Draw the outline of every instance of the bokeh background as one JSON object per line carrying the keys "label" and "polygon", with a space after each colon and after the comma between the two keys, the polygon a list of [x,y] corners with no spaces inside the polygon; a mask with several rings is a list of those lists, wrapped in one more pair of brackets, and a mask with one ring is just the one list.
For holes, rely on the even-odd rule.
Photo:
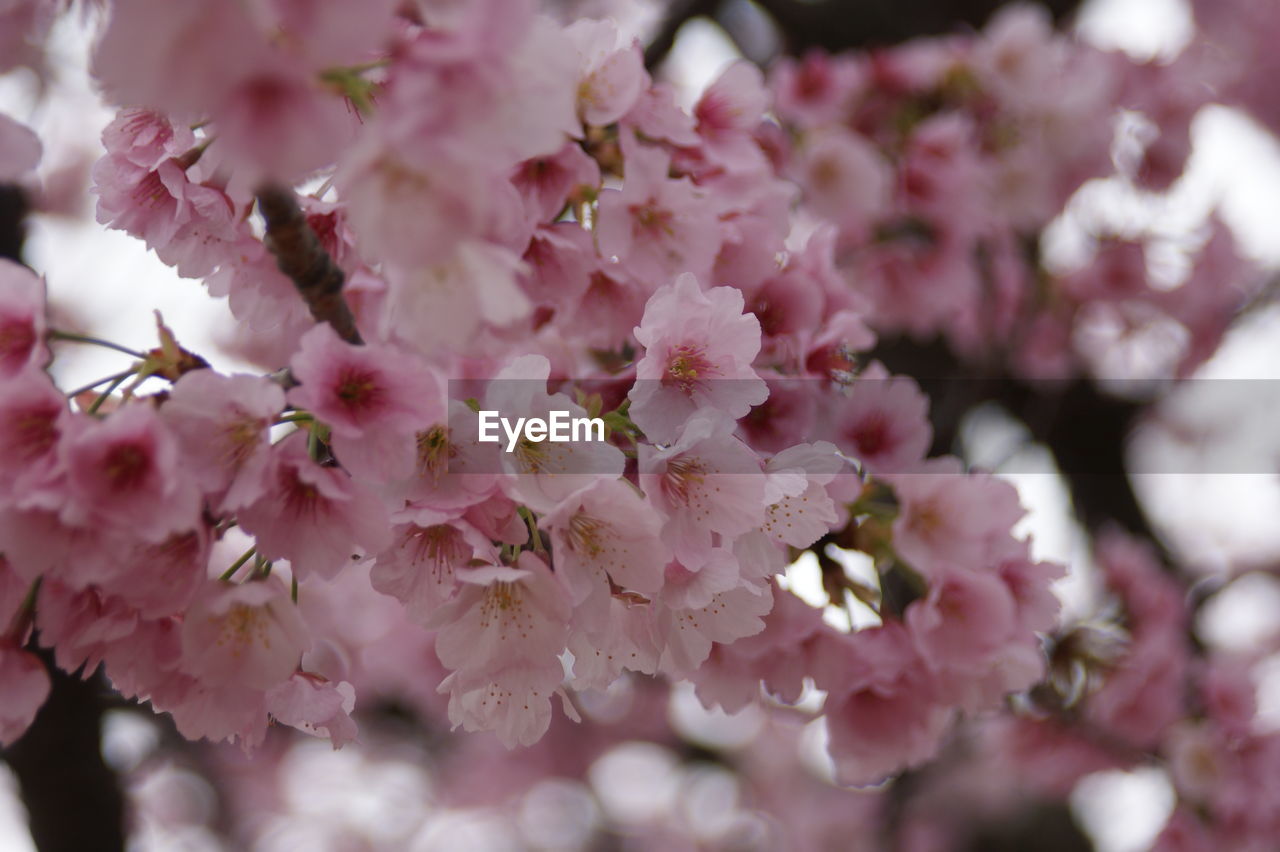
{"label": "bokeh background", "polygon": [[[796,833],[755,808],[744,777],[757,772],[801,772],[794,801],[779,803],[800,823],[845,826],[849,845],[794,848],[877,848],[865,821],[881,792],[847,792],[831,787],[820,725],[754,709],[732,716],[704,711],[689,689],[657,690],[638,682],[581,709],[592,723],[629,726],[584,767],[563,757],[588,731],[558,725],[534,754],[514,757],[483,736],[460,745],[402,704],[363,708],[361,741],[336,753],[324,742],[277,730],[257,755],[182,741],[164,719],[102,696],[101,755],[124,784],[133,847],[151,850],[277,849],[562,850],[625,848],[625,838],[645,837],[644,848],[769,849]],[[1280,637],[1280,428],[1280,307],[1263,305],[1242,322],[1208,363],[1173,396],[1167,417],[1132,442],[1133,486],[1150,525],[1172,553],[1210,584],[1234,580],[1200,611],[1197,634],[1207,645],[1226,649],[1267,647]],[[185,345],[225,369],[252,368],[238,353],[235,327],[226,305],[165,266],[138,240],[95,224],[87,170],[102,149],[97,136],[112,116],[89,84],[86,62],[98,12],[90,7],[57,23],[43,79],[21,70],[0,77],[0,108],[36,129],[46,144],[39,213],[30,218],[25,260],[47,278],[58,325],[137,347],[151,341],[157,308]],[[744,55],[756,61],[814,44],[837,50],[980,26],[998,2],[839,2],[611,2],[584,0],[551,6],[561,16],[609,16],[647,45],[688,104],[727,64]],[[1160,197],[1138,192],[1118,178],[1088,182],[1044,238],[1045,257],[1067,269],[1082,253],[1083,235],[1098,227],[1150,229],[1165,236],[1163,261],[1176,277],[1179,240],[1192,240],[1216,208],[1251,259],[1268,271],[1280,266],[1280,149],[1270,133],[1238,110],[1211,104],[1193,122],[1193,151],[1185,175]],[[1067,487],[1050,454],[1007,412],[990,403],[965,413],[952,449],[1014,482],[1029,510],[1021,531],[1033,535],[1035,555],[1069,565],[1070,573],[1058,586],[1066,620],[1088,617],[1099,595],[1085,537],[1072,515]],[[1069,795],[1069,814],[1043,816],[1042,829],[1064,818],[1072,847],[1124,852],[1146,848],[1169,816],[1175,796],[1162,770],[1156,767],[1088,774]],[[1084,40],[1146,60],[1171,61],[1194,35],[1193,15],[1182,0],[1093,0],[1053,3],[1055,13]],[[407,665],[421,651],[379,627],[381,609],[365,590],[347,621],[390,666]],[[0,850],[33,850],[14,775],[0,762]],[[61,348],[53,370],[61,387],[73,387],[123,367],[109,352]],[[1256,666],[1263,724],[1280,728],[1280,655],[1270,655]],[[814,606],[827,603],[816,559],[792,565],[786,584]],[[982,787],[984,769],[974,760],[969,774],[926,791],[942,798],[948,785]],[[1179,440],[1176,426],[1189,417],[1212,428],[1191,445]],[[1220,453],[1248,442],[1248,464],[1232,466]],[[1143,352],[1115,369],[1142,375]],[[421,661],[424,693],[434,688],[432,668]],[[867,569],[848,554],[850,572]]]}

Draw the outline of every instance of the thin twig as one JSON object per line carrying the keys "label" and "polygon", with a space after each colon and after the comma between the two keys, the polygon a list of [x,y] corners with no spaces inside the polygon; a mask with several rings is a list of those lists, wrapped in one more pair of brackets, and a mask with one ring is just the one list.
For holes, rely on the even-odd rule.
{"label": "thin twig", "polygon": [[96,414],[103,404],[111,395],[134,371],[130,370],[124,373],[119,374],[114,378],[108,386],[94,401],[87,410],[86,413],[90,415]]}
{"label": "thin twig", "polygon": [[94,345],[114,350],[141,360],[147,358],[144,353],[110,341],[86,335],[54,329],[49,329],[47,334],[50,339]]}
{"label": "thin twig", "polygon": [[131,369],[100,378],[88,384],[75,389],[65,394],[68,398],[73,399],[83,393],[93,389],[107,382],[122,381],[127,378],[136,371],[132,368]]}

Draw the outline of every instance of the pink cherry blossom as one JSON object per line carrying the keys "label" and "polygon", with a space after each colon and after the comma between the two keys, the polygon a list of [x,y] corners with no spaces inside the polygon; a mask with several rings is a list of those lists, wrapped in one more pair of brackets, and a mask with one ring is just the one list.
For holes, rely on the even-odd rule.
{"label": "pink cherry blossom", "polygon": [[807,548],[834,526],[838,517],[835,503],[824,488],[840,473],[849,474],[848,463],[839,455],[835,446],[825,441],[813,444],[798,444],[775,455],[765,464],[766,486],[766,518],[761,528],[770,538],[794,547]]}
{"label": "pink cherry blossom", "polygon": [[374,589],[397,598],[404,604],[407,616],[416,621],[425,622],[456,592],[458,581],[455,573],[477,559],[496,562],[496,552],[490,542],[476,529],[464,521],[430,510],[401,512],[401,520],[408,521],[394,527],[392,545],[377,555],[369,578]]}
{"label": "pink cherry blossom", "polygon": [[386,546],[390,538],[387,510],[375,496],[338,469],[321,466],[308,457],[305,436],[299,431],[273,446],[266,494],[239,512],[240,526],[256,538],[258,552],[267,559],[288,559],[296,575],[302,578],[313,575],[332,580],[361,550],[375,554]]}
{"label": "pink cherry blossom", "polygon": [[355,740],[358,726],[349,718],[355,703],[355,693],[350,683],[331,684],[318,676],[299,671],[287,680],[271,688],[266,695],[267,711],[277,721],[313,735],[330,739],[335,750]]}
{"label": "pink cherry blossom", "polygon": [[149,405],[129,405],[114,412],[104,420],[75,419],[59,444],[67,474],[68,502],[62,514],[69,523],[101,525],[130,532],[148,541],[159,542],[171,533],[189,530],[197,524],[201,498],[188,470],[181,466],[178,441]]}
{"label": "pink cherry blossom", "polygon": [[624,269],[652,288],[683,272],[691,273],[700,280],[705,280],[720,243],[719,228],[711,202],[687,178],[671,179],[667,176],[671,158],[661,150],[638,143],[624,144],[626,163],[626,179],[622,189],[605,189],[600,192],[597,236],[602,255],[617,257]]}
{"label": "pink cherry blossom", "polygon": [[[918,765],[935,754],[952,718],[950,709],[936,702],[931,679],[927,676],[923,662],[918,660],[896,671],[887,665],[893,657],[867,660],[870,666],[883,665],[883,670],[870,672],[829,697],[824,708],[829,741],[828,748],[835,765],[835,777],[840,784],[863,786],[878,783],[901,768]],[[885,651],[902,652],[901,644],[910,641],[902,630],[873,627],[864,641],[886,646]]]}
{"label": "pink cherry blossom", "polygon": [[175,159],[164,160],[152,168],[141,167],[122,157],[109,155],[94,164],[92,176],[99,196],[97,218],[99,222],[143,239],[163,261],[174,266],[186,277],[200,278],[212,272],[228,247],[236,241],[234,207],[229,197],[220,189],[190,180],[181,163]]}
{"label": "pink cherry blossom", "polygon": [[634,106],[647,82],[642,53],[638,44],[618,45],[619,37],[611,21],[590,21],[585,19],[577,21],[565,30],[578,52],[580,63],[580,78],[577,88],[577,110],[584,124],[604,127],[617,121]]}
{"label": "pink cherry blossom", "polygon": [[596,602],[590,608],[598,608],[614,587],[645,595],[653,595],[661,585],[668,552],[660,537],[661,519],[631,484],[622,480],[598,481],[567,498],[544,517],[542,525],[550,531],[557,558],[557,567],[577,606],[590,599]]}
{"label": "pink cherry blossom", "polygon": [[824,410],[827,431],[846,452],[872,473],[907,473],[918,467],[928,453],[933,431],[927,418],[928,401],[914,381],[906,377],[892,377],[880,364],[873,364],[853,382],[835,404]]}
{"label": "pink cherry blossom", "polygon": [[926,462],[918,468],[919,472],[888,475],[884,477],[893,487],[901,507],[893,525],[895,550],[918,571],[930,576],[947,564],[976,568],[986,565],[1012,551],[1013,542],[1007,532],[1023,513],[1015,489],[1008,483],[986,474],[962,475],[958,460],[944,457]]}
{"label": "pink cherry blossom", "polygon": [[153,169],[166,160],[180,157],[196,146],[196,135],[183,124],[174,124],[162,113],[153,110],[135,107],[120,109],[110,124],[103,130],[102,141],[108,152],[143,169]]}
{"label": "pink cherry blossom", "polygon": [[605,611],[592,619],[596,624],[584,625],[581,618],[575,619],[566,647],[573,658],[572,688],[579,690],[608,690],[626,670],[650,674],[656,673],[660,649],[654,635],[651,608],[643,604],[629,603],[615,596],[609,598],[604,607]]}
{"label": "pink cherry blossom", "polygon": [[563,651],[571,609],[566,591],[542,559],[525,550],[518,560],[518,567],[490,566],[456,569],[455,574],[461,585],[456,596],[437,611],[432,623],[438,626],[436,652],[445,667],[465,673],[462,680],[494,675],[512,666],[549,665]]}
{"label": "pink cherry blossom", "polygon": [[29,366],[43,367],[48,358],[48,351],[44,341],[45,327],[45,290],[43,282],[26,268],[7,259],[0,258],[0,377],[12,377]]}
{"label": "pink cherry blossom", "polygon": [[713,642],[728,643],[764,630],[763,617],[773,605],[772,587],[756,588],[740,585],[726,591],[715,594],[705,606],[679,609],[665,608],[658,613],[655,628],[657,635],[666,641],[659,663],[660,670],[675,676],[682,676],[697,669],[710,653]]}
{"label": "pink cherry blossom", "polygon": [[0,710],[0,745],[9,746],[19,739],[35,719],[37,713],[50,692],[50,680],[44,666],[36,656],[4,642],[0,642],[0,678],[6,685],[6,698]]}
{"label": "pink cherry blossom", "polygon": [[415,436],[418,431],[441,420],[444,415],[443,387],[438,375],[412,354],[393,347],[375,344],[356,346],[343,342],[328,324],[320,324],[304,335],[290,367],[300,386],[288,392],[291,404],[309,411],[331,429],[331,444],[340,462],[358,476],[385,480],[397,478],[412,465],[415,454]]}
{"label": "pink cherry blossom", "polygon": [[525,202],[527,216],[534,222],[547,223],[555,219],[578,191],[585,188],[593,192],[598,188],[601,179],[599,165],[575,142],[568,142],[554,155],[525,161],[514,169],[512,180]]}
{"label": "pink cherry blossom", "polygon": [[713,413],[699,412],[687,421],[678,441],[662,450],[641,445],[639,459],[640,485],[649,499],[665,518],[663,537],[681,563],[695,569],[706,561],[711,551],[714,535],[730,540],[764,523],[766,514],[766,491],[759,458],[743,443],[729,434],[734,422]]}
{"label": "pink cherry blossom", "polygon": [[0,503],[15,502],[20,505],[38,500],[37,492],[57,492],[56,477],[61,471],[58,450],[59,439],[70,417],[65,398],[58,391],[45,373],[35,370],[25,370],[9,381],[0,382],[0,442],[7,450],[0,458]]}
{"label": "pink cherry blossom", "polygon": [[195,370],[181,377],[174,385],[160,412],[161,418],[177,438],[193,476],[205,494],[221,495],[220,505],[228,510],[250,505],[261,496],[267,487],[266,477],[269,455],[269,429],[284,407],[285,395],[280,386],[268,380],[248,375],[222,376],[210,370]]}
{"label": "pink cherry blossom", "polygon": [[820,126],[837,121],[861,81],[861,71],[851,56],[830,56],[814,50],[798,60],[787,57],[782,58],[769,76],[774,90],[777,110],[788,119],[804,127]]}
{"label": "pink cherry blossom", "polygon": [[[548,512],[571,494],[596,482],[616,479],[623,472],[625,460],[621,451],[611,443],[588,439],[564,442],[536,441],[522,436],[512,451],[501,453],[502,468],[508,474],[503,481],[511,497],[538,511]],[[515,359],[497,373],[484,396],[483,409],[495,411],[512,422],[521,417],[548,419],[551,411],[564,411],[570,419],[586,417],[586,411],[563,393],[549,394],[546,390],[551,368],[548,359],[539,355],[526,355]]]}
{"label": "pink cherry blossom", "polygon": [[1009,639],[1015,627],[1014,601],[1006,586],[997,576],[969,569],[955,569],[942,572],[930,586],[928,595],[907,608],[906,623],[927,665],[944,670],[973,670],[987,664],[991,658]]}
{"label": "pink cherry blossom", "polygon": [[283,583],[275,576],[264,580],[235,584],[214,580],[208,581],[196,596],[182,622],[183,671],[209,685],[240,684],[259,689],[268,689],[285,682],[297,668],[302,654],[310,645],[308,632]]}
{"label": "pink cherry blossom", "polygon": [[636,365],[637,382],[629,396],[632,402],[630,416],[652,441],[671,442],[689,416],[699,409],[717,410],[736,420],[767,397],[768,389],[751,365],[760,347],[760,325],[754,316],[745,313],[742,292],[730,287],[718,287],[702,292],[695,277],[687,273],[651,296],[639,327],[635,329],[635,337],[645,348],[645,355]]}
{"label": "pink cherry blossom", "polygon": [[769,99],[763,83],[763,76],[756,66],[745,61],[739,61],[730,66],[706,89],[694,108],[693,113],[697,122],[696,129],[707,147],[709,155],[730,171],[756,170],[762,167],[765,159],[751,134],[763,118]]}

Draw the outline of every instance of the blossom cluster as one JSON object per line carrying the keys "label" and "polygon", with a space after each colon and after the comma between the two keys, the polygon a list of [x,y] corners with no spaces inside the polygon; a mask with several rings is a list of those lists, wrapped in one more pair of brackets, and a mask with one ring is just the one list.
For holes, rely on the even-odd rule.
{"label": "blossom cluster", "polygon": [[[432,647],[417,688],[445,696],[450,724],[530,747],[550,729],[557,702],[574,719],[583,700],[639,675],[690,681],[704,704],[734,711],[763,700],[790,705],[821,689],[837,780],[867,786],[936,756],[958,717],[984,714],[1042,681],[1059,606],[1049,587],[1064,572],[1012,533],[1023,513],[1013,486],[949,457],[930,458],[928,403],[915,382],[865,358],[880,333],[941,333],[964,354],[997,344],[1019,370],[1060,375],[1082,370],[1072,333],[1096,310],[1166,314],[1190,330],[1184,371],[1211,352],[1242,295],[1217,283],[1243,269],[1225,240],[1211,242],[1183,288],[1153,288],[1133,244],[1107,249],[1088,267],[1044,284],[1026,249],[1085,179],[1107,171],[1110,114],[1131,103],[1093,51],[1055,34],[1035,11],[1011,10],[980,35],[854,58],[813,55],[764,75],[745,61],[728,66],[687,112],[609,22],[552,23],[525,1],[365,3],[356,17],[340,4],[114,1],[94,55],[94,77],[118,109],[92,173],[99,222],[139,238],[164,262],[227,300],[258,374],[223,374],[181,348],[162,324],[161,343],[117,381],[69,400],[49,376],[50,342],[75,337],[46,327],[44,282],[16,263],[0,265],[0,621],[1,743],[23,733],[49,690],[48,675],[25,646],[33,629],[66,672],[103,670],[116,690],[171,715],[183,736],[261,744],[272,719],[344,745],[357,735],[352,709],[379,665],[342,617],[343,590],[354,583],[384,594]],[[264,188],[288,188],[315,243],[339,273],[358,334],[347,334],[291,271],[285,239],[253,215]],[[602,416],[610,438],[600,443],[519,443],[511,453],[478,439],[476,408],[515,417]],[[776,580],[806,550],[819,556],[833,604],[863,600],[876,624],[840,631]],[[1125,702],[1157,698],[1115,675],[1089,705],[1103,725],[1147,718]],[[0,125],[0,176],[28,174],[40,153],[19,125]],[[869,555],[879,586],[859,586],[830,556],[833,545]],[[1198,106],[1170,69],[1165,116],[1172,126]],[[1163,697],[1181,687],[1182,668],[1141,664],[1141,678],[1160,671]],[[1175,153],[1148,150],[1138,172],[1152,182]],[[1129,653],[1169,654],[1169,636],[1155,629]],[[242,538],[251,548],[233,563],[225,551]]]}

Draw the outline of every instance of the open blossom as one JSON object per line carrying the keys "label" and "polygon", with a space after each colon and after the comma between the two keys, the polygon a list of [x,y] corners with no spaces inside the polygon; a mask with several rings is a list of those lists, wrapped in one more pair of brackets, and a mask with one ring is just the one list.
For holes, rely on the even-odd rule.
{"label": "open blossom", "polygon": [[706,89],[693,110],[698,134],[702,137],[710,157],[731,171],[741,171],[764,167],[765,157],[752,135],[768,108],[769,98],[763,84],[763,76],[757,66],[745,61],[739,61],[731,65]]}
{"label": "open blossom", "polygon": [[469,730],[494,730],[508,747],[535,742],[545,732],[550,718],[550,694],[558,688],[564,672],[559,657],[565,646],[571,609],[565,590],[542,559],[525,550],[518,559],[517,567],[487,566],[458,570],[457,575],[462,585],[456,597],[439,610],[432,622],[439,626],[435,649],[441,663],[454,671],[439,685],[440,692],[449,694],[449,720]]}
{"label": "open blossom", "polygon": [[801,170],[801,181],[807,191],[806,201],[821,215],[845,229],[860,234],[888,208],[892,186],[892,170],[872,142],[857,134],[839,127],[821,130],[805,147],[797,168]]}
{"label": "open blossom", "polygon": [[[622,452],[613,444],[599,440],[535,441],[523,435],[512,450],[501,454],[501,465],[508,475],[502,480],[508,494],[536,511],[549,511],[572,493],[599,481],[615,479],[623,473],[625,462]],[[537,418],[548,420],[552,411],[564,411],[570,419],[586,417],[586,411],[563,393],[549,394],[546,389],[550,374],[550,362],[542,355],[525,355],[514,359],[497,374],[485,393],[483,408],[496,411],[513,423],[519,418]]]}
{"label": "open blossom", "polygon": [[186,613],[182,630],[183,670],[207,684],[236,684],[259,689],[268,689],[285,681],[297,669],[302,653],[311,645],[308,632],[284,584],[275,576],[264,580],[235,584],[214,580],[207,581]]}
{"label": "open blossom", "polygon": [[862,70],[850,56],[830,56],[818,51],[813,51],[798,60],[787,57],[781,58],[769,77],[775,96],[775,107],[780,114],[802,127],[820,126],[838,121],[862,79]]}
{"label": "open blossom", "polygon": [[390,346],[374,344],[355,346],[340,340],[330,325],[321,323],[303,336],[298,352],[291,361],[292,374],[301,384],[288,393],[291,404],[309,411],[329,427],[335,456],[355,475],[384,480],[401,477],[412,465],[416,454],[415,435],[420,430],[441,420],[445,414],[443,384],[435,372],[413,354]]}
{"label": "open blossom", "polygon": [[163,114],[154,110],[129,106],[118,111],[115,117],[101,133],[104,146],[110,154],[121,158],[143,169],[152,169],[166,160],[180,156],[196,146],[196,135],[185,125],[173,123]]}
{"label": "open blossom", "polygon": [[601,190],[599,201],[599,220],[596,232],[602,255],[617,257],[622,267],[652,288],[682,272],[690,272],[700,279],[706,279],[720,242],[719,227],[712,204],[687,178],[669,179],[670,156],[660,149],[624,140],[626,178],[622,188]]}
{"label": "open blossom", "polygon": [[497,444],[479,442],[477,414],[461,400],[449,399],[448,404],[448,419],[419,430],[415,435],[415,462],[405,475],[389,484],[382,490],[387,499],[445,512],[461,509],[484,502],[496,492],[500,468],[498,453],[502,451]]}
{"label": "open blossom", "polygon": [[957,459],[944,457],[921,464],[916,473],[899,473],[882,477],[893,487],[901,508],[893,526],[895,550],[917,571],[929,576],[949,564],[975,568],[993,564],[1003,557],[1016,552],[1016,543],[1007,533],[1024,513],[1013,485],[987,474],[963,473]]}
{"label": "open blossom", "polygon": [[660,449],[641,444],[639,459],[640,484],[647,497],[665,518],[663,537],[681,563],[695,570],[709,558],[713,544],[713,533],[728,542],[764,523],[766,508],[765,480],[759,459],[746,445],[731,435],[734,422],[712,412],[700,412],[689,419],[677,441],[668,447]]}
{"label": "open blossom", "polygon": [[19,649],[6,641],[0,640],[0,680],[5,686],[5,700],[0,703],[0,746],[8,746],[15,742],[31,724],[50,691],[50,680],[44,666],[35,655]]}
{"label": "open blossom", "polygon": [[240,526],[256,538],[258,553],[268,559],[288,559],[296,575],[301,578],[313,575],[331,579],[361,551],[375,553],[384,548],[390,536],[387,511],[377,497],[355,482],[342,470],[318,465],[308,456],[305,436],[300,431],[273,446],[267,489],[263,496],[238,514]]}
{"label": "open blossom", "polygon": [[0,381],[0,445],[6,448],[0,456],[0,504],[13,501],[20,505],[39,501],[42,493],[56,501],[56,474],[60,472],[58,448],[59,439],[71,415],[63,396],[43,371],[27,370],[10,381]]}
{"label": "open blossom", "polygon": [[268,690],[266,698],[267,709],[273,719],[312,735],[330,739],[335,750],[356,739],[357,727],[350,717],[355,705],[355,693],[351,684],[346,682],[331,684],[318,676],[303,672],[295,672],[292,677]]}
{"label": "open blossom", "polygon": [[475,163],[441,151],[421,160],[409,158],[390,142],[377,124],[344,156],[336,176],[358,245],[367,256],[406,266],[446,263],[459,242],[479,231],[489,215],[489,199],[484,190],[484,171]]}
{"label": "open blossom", "polygon": [[769,460],[764,467],[766,479],[766,519],[761,528],[770,538],[794,547],[803,548],[811,545],[832,528],[838,517],[835,503],[825,488],[838,474],[850,474],[847,462],[839,456],[835,446],[825,441],[812,444],[799,444],[782,451]]}
{"label": "open blossom", "polygon": [[758,588],[744,585],[737,585],[725,591],[714,594],[705,605],[686,608],[663,608],[657,613],[655,632],[665,643],[659,663],[661,671],[679,677],[685,676],[697,669],[708,656],[714,642],[727,643],[761,632],[764,628],[763,618],[773,606],[773,587]]}
{"label": "open blossom", "polygon": [[653,620],[650,607],[613,596],[607,600],[596,624],[583,624],[584,619],[575,618],[566,648],[573,657],[573,674],[571,685],[578,690],[607,690],[625,670],[654,675],[661,650],[653,631]]}
{"label": "open blossom", "polygon": [[528,317],[534,307],[517,282],[517,274],[522,268],[521,257],[504,247],[481,240],[457,243],[452,254],[438,263],[406,266],[390,265],[384,270],[387,277],[388,295],[382,321],[382,331],[404,345],[430,355],[451,348],[465,351],[477,341],[477,333],[488,326],[498,328],[510,326]]}
{"label": "open blossom", "polygon": [[575,22],[566,29],[566,33],[579,54],[580,74],[577,90],[577,111],[584,124],[604,127],[617,121],[633,107],[648,82],[640,46],[635,43],[620,46],[616,28],[612,21],[583,19]]}
{"label": "open blossom", "polygon": [[393,527],[391,545],[378,553],[369,577],[374,589],[400,599],[410,619],[424,623],[455,593],[458,583],[456,572],[478,558],[496,562],[497,555],[492,543],[477,529],[462,519],[429,509],[399,512],[395,520],[406,521]]}
{"label": "open blossom", "polygon": [[235,509],[252,503],[265,492],[269,453],[269,429],[284,408],[285,394],[278,384],[263,378],[246,375],[223,376],[203,368],[186,373],[174,385],[167,400],[160,410],[161,418],[177,437],[182,450],[184,462],[204,492],[220,496],[222,508]]}
{"label": "open blossom", "polygon": [[944,571],[931,582],[927,596],[906,608],[906,623],[925,663],[942,670],[973,670],[986,664],[1011,639],[1015,624],[1014,600],[1000,577],[986,572],[959,568]]}
{"label": "open blossom", "polygon": [[128,531],[148,541],[160,541],[172,533],[190,529],[199,521],[200,493],[181,462],[178,442],[150,405],[138,404],[123,407],[102,420],[75,419],[60,446],[66,471],[69,501],[63,511],[64,519],[73,524],[100,524]]}
{"label": "open blossom", "polygon": [[48,351],[44,341],[45,329],[45,295],[43,282],[26,267],[5,258],[0,258],[0,378],[15,375],[29,366],[42,367],[48,359]]}
{"label": "open blossom", "polygon": [[41,583],[36,608],[36,623],[42,643],[53,645],[56,664],[65,671],[72,672],[83,667],[85,672],[93,673],[115,643],[132,634],[137,628],[139,620],[137,611],[118,598],[93,587],[74,589],[52,577],[46,577]]}
{"label": "open blossom", "polygon": [[534,222],[545,223],[554,221],[574,195],[583,187],[593,192],[599,187],[601,178],[599,164],[586,154],[578,143],[569,141],[555,155],[527,160],[514,168],[512,180],[525,202],[527,216]]}
{"label": "open blossom", "polygon": [[620,479],[598,482],[572,495],[545,516],[541,525],[551,531],[556,557],[556,567],[571,592],[575,605],[592,599],[591,609],[599,609],[614,587],[645,595],[653,595],[661,585],[668,552],[660,537],[661,518],[629,482]]}
{"label": "open blossom", "polygon": [[237,238],[232,202],[222,190],[191,181],[176,160],[165,160],[149,171],[123,159],[108,156],[94,164],[93,177],[99,196],[97,216],[99,222],[143,239],[162,261],[173,266],[185,277],[198,278],[210,274]]}
{"label": "open blossom", "polygon": [[636,338],[645,348],[645,356],[636,364],[636,383],[630,393],[630,415],[651,441],[668,442],[674,440],[685,420],[698,409],[714,409],[736,420],[768,397],[768,387],[751,366],[760,348],[760,324],[753,314],[745,313],[742,293],[733,287],[716,287],[703,292],[694,276],[686,273],[650,297],[640,326],[634,330]]}
{"label": "open blossom", "polygon": [[551,697],[558,687],[561,677],[559,661],[541,666],[518,666],[478,678],[465,678],[458,671],[450,675],[440,683],[440,691],[449,695],[448,712],[449,720],[455,728],[460,726],[467,731],[492,731],[507,748],[533,745],[546,733],[551,721]]}
{"label": "open blossom", "polygon": [[946,705],[938,703],[934,683],[923,662],[915,653],[906,630],[899,625],[888,624],[850,635],[846,644],[854,656],[843,662],[842,671],[831,684],[834,688],[824,706],[830,753],[834,762],[837,782],[859,787],[878,783],[903,767],[916,766],[935,755],[954,713]]}
{"label": "open blossom", "polygon": [[564,646],[571,609],[566,591],[544,561],[529,551],[523,551],[515,567],[493,565],[459,569],[455,573],[461,585],[456,596],[437,612],[431,622],[438,627],[436,650],[442,664],[451,669],[465,673],[464,679],[486,677],[512,666],[544,666],[557,659]]}
{"label": "open blossom", "polygon": [[847,453],[873,474],[912,472],[927,455],[932,439],[932,429],[928,419],[928,400],[915,382],[908,377],[892,376],[877,362],[861,373],[834,405],[824,408],[826,434],[831,435]]}

